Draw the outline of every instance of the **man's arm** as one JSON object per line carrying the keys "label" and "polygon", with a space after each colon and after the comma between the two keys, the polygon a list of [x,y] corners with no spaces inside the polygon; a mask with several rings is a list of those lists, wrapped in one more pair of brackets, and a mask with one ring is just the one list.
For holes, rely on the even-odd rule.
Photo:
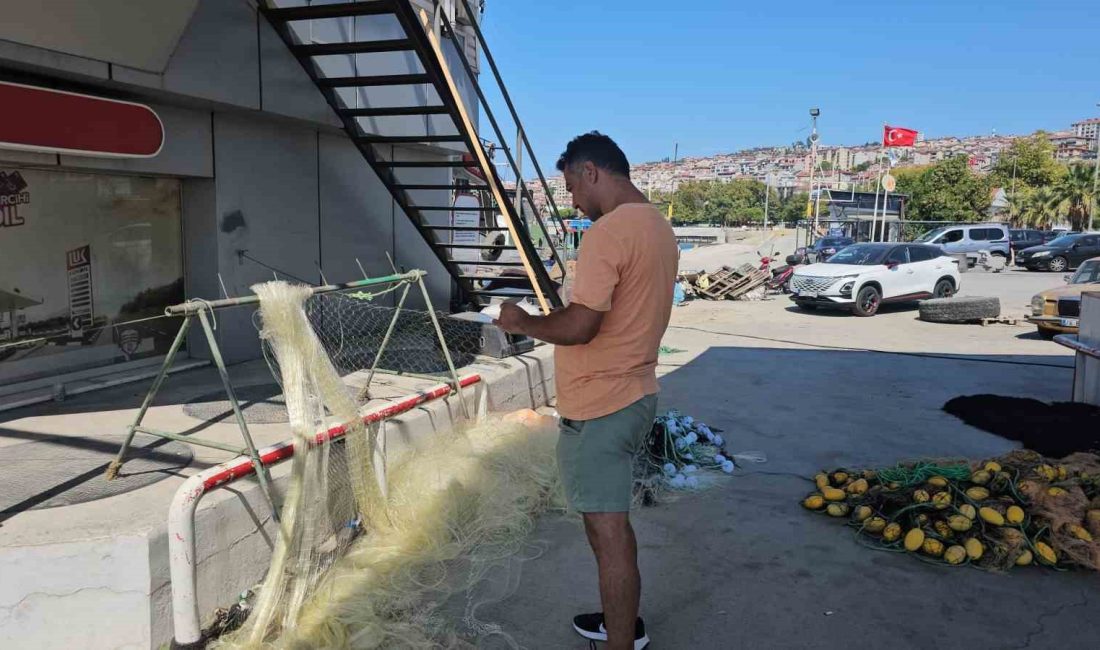
{"label": "man's arm", "polygon": [[493,322],[509,333],[526,335],[552,344],[569,346],[588,343],[598,334],[604,313],[574,302],[564,309],[553,312],[545,316],[532,316],[514,304],[506,303],[501,306],[500,318]]}

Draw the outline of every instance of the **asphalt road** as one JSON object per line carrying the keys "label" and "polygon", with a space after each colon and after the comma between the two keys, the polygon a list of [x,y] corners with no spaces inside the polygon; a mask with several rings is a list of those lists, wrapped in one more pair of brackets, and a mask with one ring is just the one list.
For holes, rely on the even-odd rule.
{"label": "asphalt road", "polygon": [[[822,467],[891,465],[900,460],[927,457],[986,458],[1012,449],[1014,443],[969,427],[941,410],[943,403],[958,395],[983,393],[1066,400],[1072,377],[1072,356],[1056,344],[1038,339],[1029,327],[928,324],[918,320],[913,307],[891,307],[872,319],[798,311],[783,297],[760,302],[695,302],[675,310],[665,344],[683,351],[661,356],[661,408],[675,407],[725,431],[730,451],[763,451],[769,460],[740,470],[706,491],[684,495],[635,513],[644,583],[643,607],[654,649],[803,648],[979,649],[1093,647],[1100,636],[1100,582],[1093,574],[1028,568],[1001,575],[966,568],[948,569],[860,546],[846,527],[800,509],[799,499],[813,488],[807,477]],[[588,648],[569,626],[574,613],[599,610],[594,563],[576,521],[548,516],[535,533],[547,552],[524,566],[518,591],[502,602],[479,609],[480,618],[496,622],[526,648]],[[1000,296],[1006,309],[1026,305],[1034,291],[1061,281],[1060,276],[1013,272],[964,274],[964,294]]]}

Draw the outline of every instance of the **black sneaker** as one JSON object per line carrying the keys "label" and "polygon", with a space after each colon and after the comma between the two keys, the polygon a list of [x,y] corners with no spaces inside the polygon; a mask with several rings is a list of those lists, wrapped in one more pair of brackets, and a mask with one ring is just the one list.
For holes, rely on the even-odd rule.
{"label": "black sneaker", "polygon": [[[607,641],[607,634],[604,624],[604,615],[601,613],[582,614],[575,617],[573,623],[574,630],[583,637],[595,641]],[[644,622],[640,616],[636,622],[634,650],[641,650],[649,644],[649,639],[645,631]]]}

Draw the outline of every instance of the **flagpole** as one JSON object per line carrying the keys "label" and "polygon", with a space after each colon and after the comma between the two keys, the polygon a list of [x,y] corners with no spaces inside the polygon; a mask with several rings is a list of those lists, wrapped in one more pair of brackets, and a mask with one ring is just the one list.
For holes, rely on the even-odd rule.
{"label": "flagpole", "polygon": [[[871,223],[871,228],[869,236],[869,242],[875,242],[875,228],[877,216],[879,200],[879,196],[881,185],[881,166],[882,160],[885,150],[884,144],[880,151],[879,159],[880,167],[880,175],[876,181],[875,186],[875,200]],[[886,125],[884,122],[883,129],[883,133],[885,134]]]}

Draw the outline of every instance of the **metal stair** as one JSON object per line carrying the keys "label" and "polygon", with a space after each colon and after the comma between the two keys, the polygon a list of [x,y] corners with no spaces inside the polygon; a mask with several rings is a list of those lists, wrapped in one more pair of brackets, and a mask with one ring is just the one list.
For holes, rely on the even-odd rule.
{"label": "metal stair", "polygon": [[[566,267],[527,186],[520,180],[511,201],[493,161],[493,152],[503,153],[515,179],[522,173],[480,86],[451,18],[437,0],[432,13],[408,0],[365,0],[327,4],[260,0],[259,7],[330,104],[354,144],[459,286],[463,307],[485,305],[495,298],[532,297],[545,312],[562,306],[557,289],[564,282]],[[465,20],[476,38],[475,47],[484,54],[518,132],[517,147],[532,162],[549,201],[558,234],[566,232],[550,191],[479,27],[478,18],[467,0],[456,0],[454,18]],[[482,207],[463,209],[481,214],[478,226],[453,226],[448,216],[455,193],[474,194]],[[485,115],[495,134],[495,144],[489,144],[477,133],[477,114]],[[454,238],[463,233],[477,233],[476,243]],[[472,88],[477,100],[462,97],[462,90]],[[439,171],[449,172],[449,180],[441,181]],[[478,250],[476,258],[459,253]],[[538,247],[531,232],[541,235]],[[446,56],[447,46],[458,56]]]}

